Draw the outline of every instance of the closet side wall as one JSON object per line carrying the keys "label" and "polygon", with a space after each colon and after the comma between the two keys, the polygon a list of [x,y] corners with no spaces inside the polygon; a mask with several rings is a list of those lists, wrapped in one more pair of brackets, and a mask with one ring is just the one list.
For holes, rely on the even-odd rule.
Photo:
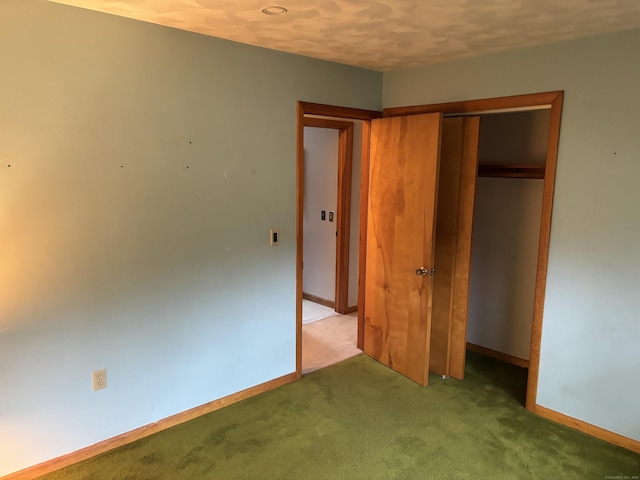
{"label": "closet side wall", "polygon": [[[529,355],[543,187],[543,180],[507,178],[493,178],[479,177],[477,182],[472,247],[467,342],[527,360]],[[549,110],[487,115],[481,119],[479,154],[480,165],[544,165],[549,121]]]}
{"label": "closet side wall", "polygon": [[468,342],[527,360],[529,355],[539,233],[543,185],[543,180],[499,178],[478,178],[475,204],[467,337]]}

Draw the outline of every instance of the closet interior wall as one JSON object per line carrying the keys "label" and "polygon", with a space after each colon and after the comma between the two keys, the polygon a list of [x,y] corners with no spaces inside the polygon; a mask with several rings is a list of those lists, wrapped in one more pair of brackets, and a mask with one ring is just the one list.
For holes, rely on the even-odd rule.
{"label": "closet interior wall", "polygon": [[530,346],[537,258],[542,204],[544,166],[546,156],[550,109],[481,115],[479,143],[479,175],[477,180],[474,212],[468,311],[467,340],[470,348],[478,347],[513,357],[522,365],[528,364]]}

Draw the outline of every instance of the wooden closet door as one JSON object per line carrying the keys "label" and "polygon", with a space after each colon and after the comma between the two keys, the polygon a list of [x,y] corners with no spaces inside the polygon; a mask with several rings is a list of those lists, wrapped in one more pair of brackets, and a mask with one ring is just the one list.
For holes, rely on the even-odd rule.
{"label": "wooden closet door", "polygon": [[443,125],[439,181],[440,183],[437,204],[437,221],[435,247],[435,268],[432,316],[430,371],[435,374],[450,376],[462,380],[464,376],[464,369],[466,349],[466,334],[471,248],[471,240],[476,180],[478,168],[479,117],[444,118]]}
{"label": "wooden closet door", "polygon": [[427,385],[428,381],[431,322],[431,297],[434,279],[429,273],[434,265],[434,236],[442,114],[430,114],[372,120],[370,156],[364,315],[364,352],[384,364],[422,385]]}

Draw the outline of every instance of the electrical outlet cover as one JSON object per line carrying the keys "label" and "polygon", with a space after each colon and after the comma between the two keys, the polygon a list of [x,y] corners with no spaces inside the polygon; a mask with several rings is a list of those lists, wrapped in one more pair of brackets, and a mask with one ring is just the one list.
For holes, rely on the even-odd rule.
{"label": "electrical outlet cover", "polygon": [[93,390],[98,390],[106,388],[107,384],[107,378],[106,369],[101,369],[93,371]]}

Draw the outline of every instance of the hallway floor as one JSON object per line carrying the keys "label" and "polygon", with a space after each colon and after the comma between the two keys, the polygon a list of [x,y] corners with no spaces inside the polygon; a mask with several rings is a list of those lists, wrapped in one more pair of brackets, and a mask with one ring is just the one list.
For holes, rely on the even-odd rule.
{"label": "hallway floor", "polygon": [[334,316],[302,325],[302,374],[304,375],[315,370],[328,366],[359,354],[361,350],[356,347],[357,331],[357,312],[347,315],[341,315],[334,312]]}

